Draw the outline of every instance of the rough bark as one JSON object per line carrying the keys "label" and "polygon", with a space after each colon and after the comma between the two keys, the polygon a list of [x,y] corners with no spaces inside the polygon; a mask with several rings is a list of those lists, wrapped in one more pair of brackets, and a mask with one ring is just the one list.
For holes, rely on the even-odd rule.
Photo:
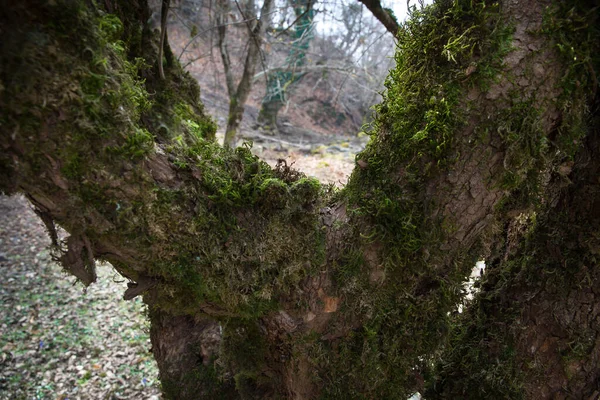
{"label": "rough bark", "polygon": [[523,215],[507,233],[507,239],[490,260],[481,293],[476,301],[458,321],[451,336],[450,345],[440,359],[437,378],[432,381],[426,399],[466,398],[597,399],[600,395],[600,303],[599,299],[600,269],[598,264],[600,221],[600,121],[597,116],[590,123],[589,135],[567,175],[556,174],[551,182],[547,208],[532,221],[532,215]]}
{"label": "rough bark", "polygon": [[[396,69],[389,76],[385,101],[379,108],[370,144],[357,158],[357,166],[347,187],[335,193],[281,163],[274,170],[244,149],[223,149],[211,140],[215,127],[202,111],[195,82],[174,63],[166,65],[164,81],[157,76],[158,39],[145,24],[149,17],[144,3],[105,2],[102,14],[87,3],[26,1],[3,7],[0,73],[1,138],[0,186],[4,192],[24,191],[50,227],[57,223],[72,234],[61,250],[67,268],[86,282],[94,281],[90,257],[106,260],[132,281],[128,297],[142,292],[151,312],[151,337],[167,398],[403,398],[431,381],[430,365],[448,341],[456,341],[454,313],[463,297],[463,284],[477,258],[492,254],[517,215],[551,207],[556,181],[577,188],[571,198],[596,196],[596,188],[571,178],[572,170],[593,177],[595,164],[574,156],[587,134],[588,100],[594,91],[598,36],[595,8],[579,4],[572,13],[555,12],[551,2],[509,1],[496,6],[482,2],[440,1],[420,14],[401,31]],[[591,277],[584,296],[569,290],[572,306],[550,297],[561,310],[580,310],[590,303],[598,268],[594,254],[597,226],[593,224],[588,237],[576,243],[589,254],[577,259],[573,241],[551,242],[547,266],[568,253],[578,260],[576,277]],[[589,394],[596,380],[597,358],[576,351],[575,378],[565,380],[560,389]],[[596,202],[566,203],[582,213],[556,213],[561,217],[543,224],[523,255],[545,243],[544,226],[563,229],[571,219],[595,218]],[[523,336],[500,330],[499,337],[520,337],[525,350],[537,340],[559,337],[558,348],[549,342],[542,365],[553,365],[566,336],[540,327],[537,335]],[[551,307],[527,302],[519,290],[508,291],[507,298],[528,312],[519,318],[550,325]],[[520,393],[529,398],[552,398],[557,388],[543,388],[537,374],[525,374]],[[540,353],[520,351],[516,366],[537,362]],[[474,330],[472,342],[484,353],[487,331]],[[559,326],[562,330],[592,321],[593,312]],[[591,343],[587,333],[581,338],[582,350]],[[531,282],[543,285],[545,281],[533,273]],[[498,275],[513,272],[508,263]],[[493,319],[493,309],[483,313]]]}
{"label": "rough bark", "polygon": [[[502,235],[488,251],[487,267],[480,293],[464,314],[458,317],[452,329],[448,345],[438,360],[434,376],[429,382],[426,399],[474,398],[579,399],[597,399],[600,395],[600,324],[597,287],[600,274],[598,259],[600,220],[600,102],[594,70],[600,65],[597,55],[598,43],[584,42],[598,35],[597,25],[599,16],[591,4],[577,3],[534,12],[539,20],[545,19],[546,27],[562,25],[563,30],[553,37],[567,68],[560,82],[563,97],[585,82],[588,86],[584,98],[573,97],[573,108],[588,103],[580,111],[584,138],[576,139],[573,144],[582,144],[574,155],[546,173],[543,186],[538,189],[538,200],[528,207],[513,210],[502,226]],[[573,47],[565,53],[558,38],[567,31],[572,35],[568,41]],[[572,121],[558,125],[552,140],[558,140]],[[582,56],[586,61],[578,65],[574,61]],[[523,40],[518,28],[514,39]],[[532,14],[519,17],[531,21]],[[562,18],[569,14],[568,22]]]}

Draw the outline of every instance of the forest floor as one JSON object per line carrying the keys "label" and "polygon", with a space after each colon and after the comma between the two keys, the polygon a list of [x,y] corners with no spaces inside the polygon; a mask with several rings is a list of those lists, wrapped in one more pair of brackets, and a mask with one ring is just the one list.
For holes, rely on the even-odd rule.
{"label": "forest floor", "polygon": [[[139,297],[130,302],[121,299],[127,286],[125,280],[112,271],[110,265],[98,265],[98,281],[86,290],[52,260],[48,247],[50,243],[43,225],[23,196],[0,196],[0,307],[0,399],[158,399],[160,395],[156,366],[152,356],[144,306]],[[263,137],[258,131],[247,135],[254,140],[253,151],[272,165],[281,159],[325,183],[345,184],[354,164],[354,155],[364,144],[365,140],[338,138],[335,142],[321,143],[316,139],[293,143],[281,137]]]}

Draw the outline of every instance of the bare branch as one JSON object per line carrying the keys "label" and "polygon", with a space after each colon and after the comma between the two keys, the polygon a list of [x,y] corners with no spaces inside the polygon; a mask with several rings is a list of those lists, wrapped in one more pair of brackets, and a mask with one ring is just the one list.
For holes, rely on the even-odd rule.
{"label": "bare branch", "polygon": [[290,29],[302,18],[309,12],[311,11],[313,4],[312,0],[308,0],[305,11],[299,15],[297,17],[290,25],[280,32],[273,38],[278,38],[285,33]]}
{"label": "bare branch", "polygon": [[160,78],[164,80],[165,78],[163,67],[163,57],[165,42],[167,21],[168,19],[168,15],[170,0],[162,0],[161,13],[161,24],[160,41],[158,55],[158,64],[159,74]]}
{"label": "bare branch", "polygon": [[[353,74],[354,67],[343,67],[327,65],[311,65],[309,66],[296,66],[293,70],[298,73],[301,74],[312,72],[325,71],[334,71],[348,73],[348,74]],[[284,66],[270,68],[262,71],[254,75],[253,80],[255,81],[262,77],[263,75],[281,71],[286,71],[290,70],[289,64]]]}
{"label": "bare branch", "polygon": [[[247,24],[250,22],[258,19],[258,15],[248,19],[243,19],[239,21],[232,22],[220,24],[211,27],[199,32],[190,39],[183,48],[178,57],[179,61],[185,52],[186,53],[189,46],[197,39],[203,35],[209,32],[219,28],[222,26],[230,26],[243,24]],[[266,15],[272,15],[276,13],[276,11],[272,11]]]}
{"label": "bare branch", "polygon": [[381,5],[380,0],[357,0],[366,6],[372,13],[386,28],[394,37],[397,37],[400,27],[396,19],[385,9]]}

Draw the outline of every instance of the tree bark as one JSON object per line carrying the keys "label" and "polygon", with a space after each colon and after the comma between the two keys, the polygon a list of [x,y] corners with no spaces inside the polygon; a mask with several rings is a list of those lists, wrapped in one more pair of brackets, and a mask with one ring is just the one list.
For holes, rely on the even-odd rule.
{"label": "tree bark", "polygon": [[[3,8],[0,77],[1,189],[26,193],[50,229],[57,223],[72,234],[60,251],[68,268],[84,282],[94,281],[92,258],[106,260],[132,281],[126,297],[142,292],[150,311],[153,348],[166,398],[403,398],[437,381],[432,393],[463,393],[471,381],[453,368],[431,371],[433,360],[456,360],[464,349],[473,348],[494,358],[498,350],[492,339],[516,342],[518,351],[506,353],[497,370],[508,375],[539,362],[559,375],[557,365],[568,365],[563,382],[540,382],[540,375],[527,370],[513,392],[528,398],[551,398],[561,391],[592,395],[598,372],[595,284],[598,277],[596,163],[578,151],[584,141],[595,155],[598,141],[585,139],[598,124],[589,120],[590,101],[596,89],[598,33],[595,8],[526,0],[492,6],[484,2],[438,1],[402,30],[395,62],[367,149],[357,157],[357,166],[346,188],[336,193],[280,163],[274,170],[243,148],[222,148],[213,142],[215,126],[203,113],[197,85],[176,63],[168,64],[163,81],[156,67],[158,38],[145,24],[149,16],[144,2],[108,1],[100,12],[87,2],[19,2]],[[477,258],[492,256],[495,270],[487,284],[502,298],[495,307],[484,306],[488,287],[467,313],[480,313],[491,322],[460,336],[455,313],[464,296],[463,286]],[[497,263],[498,245],[523,214],[543,218],[522,249],[507,245],[507,259]],[[498,327],[493,318],[536,326],[535,334]],[[575,271],[564,301],[553,290],[570,276],[560,269]],[[579,236],[568,224],[586,219],[593,224]],[[545,248],[542,274],[536,274],[534,258]],[[557,361],[567,343],[572,345],[568,364]],[[504,318],[508,305],[523,314]],[[587,324],[575,343],[571,331]],[[567,320],[571,310],[588,312]],[[554,309],[566,312],[551,322]],[[552,276],[561,278],[545,287]]]}
{"label": "tree bark", "polygon": [[[592,128],[570,171],[567,177],[557,174],[550,186],[548,208],[533,221],[531,216],[521,215],[521,221],[513,222],[505,240],[490,260],[483,286],[477,300],[458,320],[451,335],[450,345],[439,361],[437,378],[431,382],[426,399],[472,398],[595,399],[600,395],[600,302],[599,298],[600,270],[597,259],[600,248],[598,233],[600,229],[600,149],[599,120],[597,114],[590,123]],[[597,112],[600,98],[594,106]]]}
{"label": "tree bark", "polygon": [[371,12],[385,27],[394,37],[397,37],[400,26],[395,18],[388,9],[384,9],[381,5],[381,2],[378,0],[358,0],[368,8]]}

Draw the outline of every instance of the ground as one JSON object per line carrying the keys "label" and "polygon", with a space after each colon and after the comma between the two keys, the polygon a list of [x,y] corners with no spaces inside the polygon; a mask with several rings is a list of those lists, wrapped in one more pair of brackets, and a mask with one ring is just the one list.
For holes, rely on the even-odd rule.
{"label": "ground", "polygon": [[[152,356],[144,307],[139,297],[131,301],[121,300],[126,287],[126,280],[115,274],[108,265],[98,265],[98,282],[89,287],[87,291],[51,259],[48,249],[50,242],[43,225],[23,196],[0,196],[0,328],[0,399],[158,399],[160,392],[156,365]],[[301,143],[294,137],[260,137],[260,133],[250,132],[243,136],[254,138],[253,151],[272,165],[281,159],[323,182],[341,185],[345,183],[354,164],[354,156],[364,143],[364,139],[354,140],[339,138],[333,143],[320,143],[316,140],[308,140]]]}
{"label": "ground", "polygon": [[98,267],[98,281],[85,292],[82,285],[75,282],[75,278],[64,273],[59,265],[52,261],[48,250],[49,240],[39,219],[33,212],[26,199],[21,196],[0,196],[0,278],[3,282],[0,289],[0,399],[158,399],[157,368],[150,352],[150,344],[143,305],[139,299],[129,302],[121,299],[127,283],[121,278],[114,275],[108,265]]}

